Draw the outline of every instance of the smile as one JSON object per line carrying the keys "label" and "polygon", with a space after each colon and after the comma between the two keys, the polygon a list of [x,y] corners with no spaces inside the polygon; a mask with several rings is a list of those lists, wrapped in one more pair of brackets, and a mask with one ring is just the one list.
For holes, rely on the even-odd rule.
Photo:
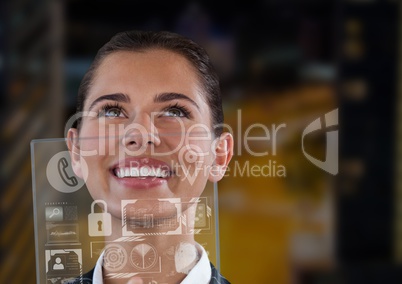
{"label": "smile", "polygon": [[154,159],[150,157],[131,157],[126,159],[121,160],[113,165],[110,169],[112,174],[118,182],[128,188],[144,189],[153,187],[158,186],[166,182],[175,175],[174,171],[167,163],[160,160]]}
{"label": "smile", "polygon": [[165,170],[160,167],[155,168],[155,167],[146,166],[143,166],[139,167],[123,167],[115,168],[113,172],[118,178],[125,178],[129,177],[134,178],[144,178],[151,177],[162,178],[166,178],[170,176],[171,172],[167,170]]}

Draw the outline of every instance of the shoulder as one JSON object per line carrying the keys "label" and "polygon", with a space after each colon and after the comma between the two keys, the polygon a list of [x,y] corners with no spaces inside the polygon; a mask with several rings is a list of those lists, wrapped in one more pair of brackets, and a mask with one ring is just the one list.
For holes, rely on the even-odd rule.
{"label": "shoulder", "polygon": [[[225,277],[220,274],[218,270],[214,267],[212,263],[211,264],[211,279],[210,284],[230,284],[230,283]],[[71,281],[67,282],[67,284],[91,284],[94,282],[92,281],[93,277],[94,269],[82,275],[82,277],[79,277]]]}
{"label": "shoulder", "polygon": [[73,280],[66,282],[66,284],[92,284],[93,282],[93,277],[94,269],[92,269],[92,270],[84,274],[80,277],[78,277]]}
{"label": "shoulder", "polygon": [[225,277],[221,275],[217,269],[216,269],[212,263],[211,264],[211,279],[210,284],[230,284],[230,283]]}

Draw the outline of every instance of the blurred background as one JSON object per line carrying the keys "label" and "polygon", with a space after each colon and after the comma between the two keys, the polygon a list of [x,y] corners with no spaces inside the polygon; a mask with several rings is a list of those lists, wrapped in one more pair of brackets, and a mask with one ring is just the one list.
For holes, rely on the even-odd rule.
{"label": "blurred background", "polygon": [[[220,73],[226,121],[235,134],[235,154],[228,176],[219,183],[221,271],[232,283],[393,283],[402,276],[402,223],[400,217],[402,212],[401,145],[401,90],[398,78],[400,73],[401,6],[398,0],[267,0],[244,4],[220,1],[172,1],[160,3],[155,1],[105,1],[16,0],[0,2],[0,111],[2,125],[0,157],[1,247],[0,283],[35,283],[35,257],[30,154],[29,144],[32,139],[62,137],[66,120],[74,113],[77,89],[81,79],[98,49],[117,32],[132,29],[173,31],[188,36],[206,48]],[[327,129],[339,132],[339,171],[335,176],[313,165],[303,154],[301,137],[306,126],[335,108],[339,111],[339,124]],[[327,137],[324,129],[304,137],[305,151],[319,160],[325,161]],[[276,140],[243,140],[244,133],[253,123],[270,126],[287,125],[278,131]],[[257,174],[240,174],[234,169],[248,165],[265,166],[264,177]],[[249,128],[249,137],[267,137],[261,127]],[[255,152],[269,151],[267,156],[255,157],[245,150],[246,145]]]}

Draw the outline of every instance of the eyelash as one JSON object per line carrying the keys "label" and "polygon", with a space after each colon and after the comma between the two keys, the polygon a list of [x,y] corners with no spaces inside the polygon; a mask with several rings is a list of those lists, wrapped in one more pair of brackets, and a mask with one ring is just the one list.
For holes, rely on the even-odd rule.
{"label": "eyelash", "polygon": [[[105,115],[108,111],[112,109],[116,109],[120,111],[121,113],[125,114],[124,112],[124,108],[118,103],[111,104],[109,103],[104,105],[103,105],[99,111],[98,112],[98,117],[105,116]],[[191,111],[189,110],[184,106],[179,104],[180,103],[174,103],[176,104],[172,104],[164,108],[162,112],[166,112],[173,109],[176,109],[182,112],[184,117],[189,118],[191,117]]]}
{"label": "eyelash", "polygon": [[103,105],[99,111],[98,114],[99,117],[104,116],[105,116],[106,112],[112,109],[116,109],[120,111],[120,112],[124,114],[124,110],[122,106],[120,104],[116,103],[112,104],[108,103],[108,104]]}
{"label": "eyelash", "polygon": [[168,110],[176,109],[182,112],[184,117],[189,118],[191,117],[191,111],[189,110],[184,106],[179,104],[180,103],[174,103],[176,104],[172,104],[163,109],[163,112],[170,111]]}

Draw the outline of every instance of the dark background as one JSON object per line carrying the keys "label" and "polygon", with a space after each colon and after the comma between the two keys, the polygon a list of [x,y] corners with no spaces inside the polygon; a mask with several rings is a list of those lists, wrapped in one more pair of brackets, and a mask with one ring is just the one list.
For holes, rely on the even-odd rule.
{"label": "dark background", "polygon": [[[328,265],[292,263],[285,254],[291,246],[282,239],[285,233],[277,238],[265,235],[265,228],[275,228],[277,220],[261,219],[261,212],[250,215],[253,207],[235,209],[236,196],[230,193],[235,178],[221,184],[221,272],[234,283],[379,283],[394,283],[400,275],[399,262],[402,258],[400,214],[401,183],[399,179],[400,155],[398,149],[400,128],[399,87],[400,1],[354,1],[316,0],[298,1],[276,0],[239,4],[234,2],[140,1],[57,1],[36,1],[3,1],[0,5],[0,74],[2,145],[0,152],[1,168],[0,200],[1,204],[1,256],[0,283],[35,283],[35,260],[29,142],[33,139],[63,137],[64,122],[75,112],[75,98],[79,83],[97,50],[117,32],[133,29],[174,31],[192,38],[206,48],[221,75],[226,117],[230,122],[239,108],[248,108],[250,121],[288,121],[293,114],[309,112],[313,115],[322,115],[332,108],[339,108],[340,169],[336,178],[320,172],[318,177],[330,184],[332,208],[330,222],[333,253],[327,254]],[[323,87],[332,91],[330,96],[317,95],[315,101],[325,100],[324,105],[310,112],[309,105],[296,103],[295,109],[287,107],[294,102],[299,102],[305,86],[312,90]],[[278,254],[286,258],[274,269],[275,261],[252,250],[232,254],[243,243],[257,241],[261,247],[282,248]],[[256,220],[250,229],[233,226],[242,217]],[[241,198],[250,198],[258,190],[249,188],[232,192],[242,192]],[[266,107],[265,116],[257,117],[261,105]],[[296,188],[305,186],[298,179],[292,180]],[[302,168],[312,166],[303,161],[300,176],[304,174]],[[272,198],[263,194],[262,201]]]}

